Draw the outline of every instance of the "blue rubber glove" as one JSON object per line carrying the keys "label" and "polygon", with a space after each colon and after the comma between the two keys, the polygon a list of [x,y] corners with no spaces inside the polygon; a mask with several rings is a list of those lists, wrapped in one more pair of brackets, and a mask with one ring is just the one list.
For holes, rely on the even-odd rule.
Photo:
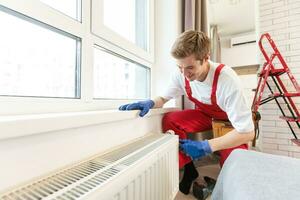
{"label": "blue rubber glove", "polygon": [[150,109],[154,107],[154,103],[155,104],[153,100],[147,100],[143,101],[140,101],[135,103],[127,104],[123,105],[119,107],[119,110],[141,110],[141,112],[139,114],[140,117],[142,117],[148,113]]}
{"label": "blue rubber glove", "polygon": [[180,150],[181,150],[185,153],[189,155],[192,159],[192,160],[199,159],[203,157],[212,153],[211,147],[210,146],[207,140],[201,141],[184,140],[180,140]]}

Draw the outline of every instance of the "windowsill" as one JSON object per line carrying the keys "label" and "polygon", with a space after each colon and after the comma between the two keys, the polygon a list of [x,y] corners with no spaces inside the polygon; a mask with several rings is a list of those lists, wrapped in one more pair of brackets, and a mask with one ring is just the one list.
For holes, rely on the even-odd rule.
{"label": "windowsill", "polygon": [[[80,112],[58,113],[41,114],[27,115],[20,115],[8,116],[0,117],[0,140],[18,137],[52,131],[57,131],[66,129],[75,128],[86,126],[96,125],[100,124],[138,118],[139,111],[128,111],[108,110],[103,111],[96,111]],[[161,108],[159,109],[153,109],[144,117],[151,117],[149,116],[159,115],[171,111],[178,110],[178,108]]]}

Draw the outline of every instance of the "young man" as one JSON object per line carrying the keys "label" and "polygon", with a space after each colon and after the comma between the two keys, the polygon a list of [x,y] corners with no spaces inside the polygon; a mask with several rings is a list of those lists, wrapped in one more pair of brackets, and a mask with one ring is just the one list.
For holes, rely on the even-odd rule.
{"label": "young man", "polygon": [[[162,124],[164,133],[168,130],[172,130],[180,137],[179,165],[184,168],[184,174],[179,186],[181,192],[188,195],[192,182],[199,176],[191,159],[198,159],[211,153],[216,151],[220,151],[221,161],[221,166],[232,150],[238,148],[242,148],[247,149],[247,143],[253,139],[254,135],[254,129],[251,111],[243,94],[240,80],[235,72],[229,67],[209,60],[209,52],[210,46],[209,39],[204,33],[190,30],[183,33],[178,37],[173,46],[171,52],[177,63],[178,71],[173,75],[171,83],[165,94],[153,100],[147,100],[121,106],[119,110],[133,110],[137,109],[141,110],[140,116],[144,116],[151,108],[161,108],[169,99],[177,97],[181,95],[186,95],[191,101],[195,103],[195,109],[172,112],[168,113],[164,116]],[[229,120],[235,129],[221,137],[203,141],[196,141],[186,140],[188,133],[194,133],[211,129],[212,119]]]}

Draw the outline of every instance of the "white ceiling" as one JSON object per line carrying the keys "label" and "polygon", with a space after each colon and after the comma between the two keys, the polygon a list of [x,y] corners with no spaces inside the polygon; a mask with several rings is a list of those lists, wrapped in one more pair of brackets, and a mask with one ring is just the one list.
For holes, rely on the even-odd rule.
{"label": "white ceiling", "polygon": [[251,32],[255,31],[255,0],[208,0],[208,14],[209,20],[211,25],[215,24],[218,25],[218,28],[220,36],[223,37],[234,35],[247,32]]}

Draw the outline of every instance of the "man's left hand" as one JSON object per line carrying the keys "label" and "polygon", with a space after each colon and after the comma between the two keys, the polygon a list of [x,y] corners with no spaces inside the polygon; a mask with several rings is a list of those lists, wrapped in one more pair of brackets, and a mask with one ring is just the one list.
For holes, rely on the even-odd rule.
{"label": "man's left hand", "polygon": [[201,141],[184,140],[180,140],[180,149],[185,153],[189,155],[193,160],[202,158],[203,157],[210,154],[212,151],[210,146],[207,140]]}

